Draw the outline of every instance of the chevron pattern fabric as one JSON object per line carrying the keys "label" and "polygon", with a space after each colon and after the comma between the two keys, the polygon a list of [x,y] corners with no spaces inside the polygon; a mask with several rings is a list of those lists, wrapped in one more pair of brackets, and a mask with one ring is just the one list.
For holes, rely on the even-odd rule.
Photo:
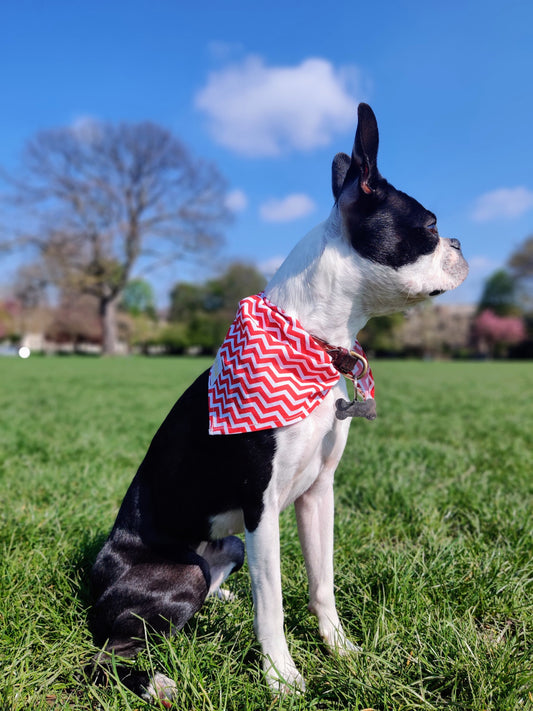
{"label": "chevron pattern fabric", "polygon": [[309,415],[323,400],[331,388],[341,378],[328,355],[303,328],[296,319],[286,314],[262,295],[255,295],[241,300],[236,316],[218,353],[210,373],[209,386],[209,434],[235,434],[280,427],[298,422]]}

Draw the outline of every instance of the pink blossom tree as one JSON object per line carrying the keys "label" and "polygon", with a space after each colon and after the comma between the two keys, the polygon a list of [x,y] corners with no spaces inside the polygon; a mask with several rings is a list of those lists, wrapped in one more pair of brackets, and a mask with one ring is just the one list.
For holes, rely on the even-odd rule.
{"label": "pink blossom tree", "polygon": [[492,355],[504,355],[507,351],[509,346],[519,343],[526,339],[526,330],[524,321],[521,317],[509,316],[499,316],[489,309],[484,309],[477,317],[474,322],[474,333],[480,352]]}

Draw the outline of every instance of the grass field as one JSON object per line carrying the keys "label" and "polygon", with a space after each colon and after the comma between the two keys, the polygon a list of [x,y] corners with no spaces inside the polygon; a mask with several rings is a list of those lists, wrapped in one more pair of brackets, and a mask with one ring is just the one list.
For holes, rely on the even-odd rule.
{"label": "grass field", "polygon": [[[178,681],[180,697],[174,708],[184,711],[204,709],[436,709],[510,711],[533,708],[533,364],[476,363],[377,362],[375,368],[379,416],[377,422],[355,421],[336,480],[336,581],[339,612],[353,640],[361,645],[363,651],[341,660],[327,654],[306,607],[306,584],[292,509],[282,515],[282,557],[287,634],[291,650],[308,683],[305,697],[271,698],[261,678],[258,650],[253,634],[250,586],[246,568],[228,581],[238,600],[227,604],[212,600],[176,639],[152,645],[138,662],[148,669],[153,665]],[[117,508],[154,432],[181,391],[208,364],[206,360],[34,358],[28,360],[0,359],[0,710],[99,709],[143,709],[146,705],[116,685],[101,689],[83,682],[78,673],[94,652],[86,625],[88,570],[113,521]]]}

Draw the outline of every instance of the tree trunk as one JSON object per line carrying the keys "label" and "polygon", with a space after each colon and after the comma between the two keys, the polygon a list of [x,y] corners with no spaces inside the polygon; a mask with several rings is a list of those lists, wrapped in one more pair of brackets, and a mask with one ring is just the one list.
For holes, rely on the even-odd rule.
{"label": "tree trunk", "polygon": [[118,338],[117,337],[117,327],[116,308],[118,299],[116,296],[112,298],[103,298],[100,303],[100,314],[102,325],[102,335],[103,339],[102,346],[102,355],[113,355],[117,353]]}

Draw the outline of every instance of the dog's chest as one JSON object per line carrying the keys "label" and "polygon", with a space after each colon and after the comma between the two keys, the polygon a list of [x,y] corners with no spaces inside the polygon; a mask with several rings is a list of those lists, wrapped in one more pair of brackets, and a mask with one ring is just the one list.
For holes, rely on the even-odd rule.
{"label": "dog's chest", "polygon": [[346,397],[346,387],[343,379],[328,394],[324,401],[309,417],[294,425],[276,430],[276,452],[274,456],[271,480],[264,497],[273,497],[280,511],[292,503],[313,485],[320,476],[332,476],[344,450],[349,428],[349,421],[339,421],[335,416],[335,402],[338,397]]}
{"label": "dog's chest", "polygon": [[[335,416],[335,400],[340,397],[347,397],[346,385],[342,379],[329,393],[319,407],[307,418],[293,425],[277,429],[272,440],[274,450],[268,482],[262,494],[263,503],[270,509],[282,510],[297,499],[320,479],[332,477],[344,449],[348,433],[350,420],[339,421]],[[249,501],[243,499],[243,507],[222,511],[209,518],[211,538],[216,539],[244,530],[244,509],[249,505]],[[245,477],[254,477],[254,471],[246,471]],[[225,442],[227,437],[222,437],[221,443]],[[233,457],[235,464],[238,458]]]}

